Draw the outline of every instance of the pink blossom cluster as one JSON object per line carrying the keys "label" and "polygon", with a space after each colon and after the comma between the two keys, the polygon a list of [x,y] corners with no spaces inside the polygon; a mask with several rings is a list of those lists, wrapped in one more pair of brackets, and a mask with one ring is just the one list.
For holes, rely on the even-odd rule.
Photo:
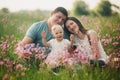
{"label": "pink blossom cluster", "polygon": [[1,58],[0,63],[0,67],[4,69],[8,72],[12,72],[15,71],[13,72],[20,70],[18,71],[22,71],[25,72],[26,70],[26,68],[21,64],[14,60],[12,60],[9,58],[5,58],[2,60]]}
{"label": "pink blossom cluster", "polygon": [[83,51],[77,48],[78,49],[75,49],[72,53],[68,52],[68,50],[63,51],[59,54],[55,53],[57,54],[53,53],[52,55],[50,52],[50,56],[49,54],[46,60],[46,64],[51,67],[53,67],[51,68],[57,67],[61,65],[66,65],[64,66],[71,67],[71,69],[74,65],[78,64],[82,65],[80,64],[85,64],[89,62],[89,56]]}
{"label": "pink blossom cluster", "polygon": [[75,49],[73,53],[69,53],[68,51],[64,51],[62,55],[62,61],[63,59],[62,63],[64,64],[68,64],[67,65],[71,66],[77,63],[78,64],[85,64],[89,62],[89,56],[87,55],[88,54],[83,51],[77,48],[78,49]]}
{"label": "pink blossom cluster", "polygon": [[7,42],[2,42],[4,43],[0,44],[0,48],[2,49],[2,51],[8,50],[6,49],[10,46],[9,45]]}
{"label": "pink blossom cluster", "polygon": [[113,53],[115,54],[111,54],[109,58],[110,62],[109,60],[109,65],[110,63],[113,68],[115,68],[120,69],[120,53]]}
{"label": "pink blossom cluster", "polygon": [[37,46],[34,44],[27,44],[24,48],[21,44],[21,42],[19,42],[16,48],[14,53],[19,56],[18,57],[18,58],[29,59],[31,59],[33,57],[36,59],[44,59],[46,56],[48,50],[49,53],[49,48],[47,47],[41,47]]}
{"label": "pink blossom cluster", "polygon": [[104,46],[105,46],[111,43],[112,42],[112,38],[108,38],[110,39],[102,39],[101,41]]}

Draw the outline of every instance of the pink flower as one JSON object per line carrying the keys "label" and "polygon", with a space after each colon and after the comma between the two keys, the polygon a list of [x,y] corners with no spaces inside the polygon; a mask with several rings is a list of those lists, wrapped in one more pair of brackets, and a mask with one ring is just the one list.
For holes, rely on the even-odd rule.
{"label": "pink flower", "polygon": [[4,64],[4,62],[2,61],[0,61],[0,66]]}
{"label": "pink flower", "polygon": [[120,43],[118,42],[114,42],[112,43],[114,47],[115,46],[116,46]]}
{"label": "pink flower", "polygon": [[102,39],[101,41],[103,44],[105,46],[111,43],[112,42],[112,38],[108,38],[110,39]]}
{"label": "pink flower", "polygon": [[2,79],[3,80],[9,80],[10,78],[11,77],[7,74],[5,74]]}
{"label": "pink flower", "polygon": [[23,66],[22,64],[17,64],[15,68],[17,69],[15,70],[22,70]]}
{"label": "pink flower", "polygon": [[63,64],[71,66],[74,66],[74,64],[84,63],[88,63],[89,61],[89,57],[85,52],[80,50],[80,49],[77,48],[73,53],[69,53],[66,51],[63,52],[62,58],[63,62],[62,60]]}
{"label": "pink flower", "polygon": [[3,51],[7,50],[7,49],[9,46],[7,42],[2,42],[4,43],[0,44],[0,46]]}
{"label": "pink flower", "polygon": [[66,62],[68,66],[72,66],[77,62],[75,58],[68,58],[64,61]]}
{"label": "pink flower", "polygon": [[45,61],[45,62],[48,66],[49,67],[53,68],[59,66],[61,61],[59,60],[61,60],[61,56],[57,54],[52,53],[54,54],[50,53]]}
{"label": "pink flower", "polygon": [[6,63],[9,63],[10,61],[10,59],[8,58],[6,58],[2,60]]}
{"label": "pink flower", "polygon": [[47,56],[46,55],[45,56],[43,52],[42,54],[35,54],[35,59],[43,59]]}

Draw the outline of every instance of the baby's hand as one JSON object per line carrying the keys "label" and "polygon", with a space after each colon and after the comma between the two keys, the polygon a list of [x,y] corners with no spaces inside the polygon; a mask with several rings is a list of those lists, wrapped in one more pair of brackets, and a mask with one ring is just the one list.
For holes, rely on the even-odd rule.
{"label": "baby's hand", "polygon": [[74,35],[72,33],[70,36],[70,41],[74,41]]}
{"label": "baby's hand", "polygon": [[46,38],[46,33],[47,32],[43,31],[41,33],[42,38]]}

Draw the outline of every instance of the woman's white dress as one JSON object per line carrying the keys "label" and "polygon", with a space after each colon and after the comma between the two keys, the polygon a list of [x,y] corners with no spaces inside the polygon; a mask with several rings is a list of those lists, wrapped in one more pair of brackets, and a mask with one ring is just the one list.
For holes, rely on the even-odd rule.
{"label": "woman's white dress", "polygon": [[[90,46],[90,42],[88,36],[89,35],[85,35],[84,39],[80,40],[82,39],[79,39],[75,34],[75,43],[79,49],[80,49],[86,52],[86,55],[87,53],[89,57],[92,58],[93,54]],[[97,60],[102,60],[106,62],[108,60],[108,56],[106,54],[106,52],[105,52],[101,43],[99,39],[98,44],[98,46],[100,55],[101,57]],[[86,33],[89,34],[93,31],[96,32],[94,30],[90,30]]]}

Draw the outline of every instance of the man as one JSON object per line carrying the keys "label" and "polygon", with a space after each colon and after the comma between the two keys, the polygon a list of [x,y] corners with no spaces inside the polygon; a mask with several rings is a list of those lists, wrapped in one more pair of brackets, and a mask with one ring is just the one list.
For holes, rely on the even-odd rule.
{"label": "man", "polygon": [[[24,45],[31,43],[40,44],[38,45],[43,46],[42,42],[42,38],[40,34],[42,31],[45,31],[47,35],[46,40],[48,41],[53,38],[52,34],[51,33],[51,29],[53,25],[57,24],[62,26],[65,20],[68,16],[68,13],[66,9],[62,7],[57,7],[56,9],[52,11],[50,17],[49,16],[48,20],[44,20],[39,22],[34,23],[27,31],[25,36],[22,41],[22,46],[26,46]],[[67,35],[64,37],[67,38]]]}

